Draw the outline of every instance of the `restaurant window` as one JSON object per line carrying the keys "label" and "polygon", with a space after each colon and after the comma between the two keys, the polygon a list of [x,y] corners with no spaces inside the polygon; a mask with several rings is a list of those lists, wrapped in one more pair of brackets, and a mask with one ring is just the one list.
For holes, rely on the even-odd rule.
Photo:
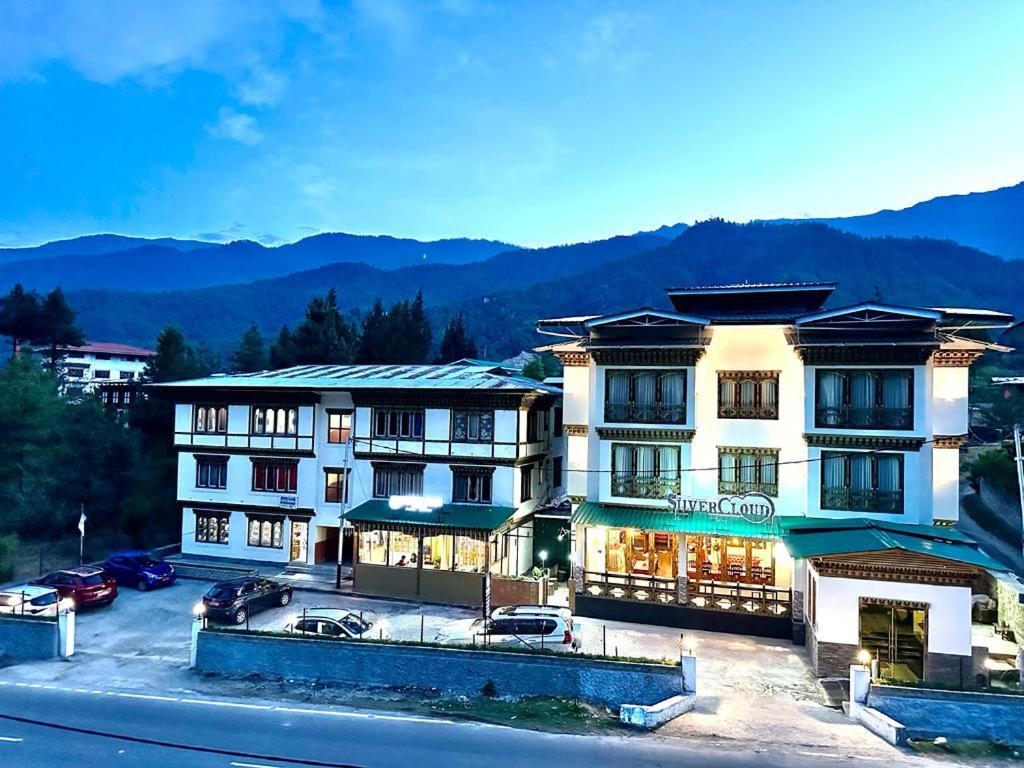
{"label": "restaurant window", "polygon": [[373,477],[375,498],[387,498],[398,495],[406,495],[419,496],[423,494],[423,485],[424,465],[420,464],[411,465],[391,464],[374,464],[374,472]]}
{"label": "restaurant window", "polygon": [[908,429],[913,429],[912,395],[913,391],[913,373],[912,369],[888,370],[849,369],[845,370],[818,370],[816,374],[816,392],[815,423],[816,427],[835,428]]}
{"label": "restaurant window", "polygon": [[387,550],[387,531],[379,530],[372,530],[364,531],[360,530],[358,534],[358,563],[381,565],[386,564]]}
{"label": "restaurant window", "polygon": [[714,581],[775,585],[774,542],[770,540],[721,536],[687,535],[685,539],[686,549],[686,564],[688,577],[696,581]]}
{"label": "restaurant window", "polygon": [[348,411],[327,411],[328,427],[327,442],[330,444],[340,444],[347,443],[350,437],[351,429],[352,413]]}
{"label": "restaurant window", "polygon": [[227,429],[228,409],[223,406],[201,406],[195,406],[194,415],[194,431],[198,433],[226,433]]}
{"label": "restaurant window", "polygon": [[453,485],[452,498],[453,502],[490,504],[492,500],[492,477],[494,469],[489,467],[452,467]]}
{"label": "restaurant window", "polygon": [[520,501],[523,502],[530,500],[532,497],[533,489],[534,467],[532,466],[523,466],[520,471],[521,475]]}
{"label": "restaurant window", "polygon": [[374,417],[374,436],[379,438],[402,439],[422,439],[424,435],[424,414],[423,410],[397,409],[376,409]]}
{"label": "restaurant window", "polygon": [[773,497],[778,495],[778,451],[773,449],[730,447],[719,447],[719,466],[718,493],[723,494],[756,492]]}
{"label": "restaurant window", "polygon": [[399,531],[390,531],[389,536],[389,542],[387,564],[391,566],[406,567],[416,567],[418,562],[419,538]]}
{"label": "restaurant window", "polygon": [[329,467],[324,469],[325,477],[325,482],[324,501],[327,503],[342,503],[348,501],[348,479],[349,471],[342,468],[333,468]]}
{"label": "restaurant window", "polygon": [[686,371],[647,371],[609,370],[606,375],[605,410],[605,421],[620,423],[647,423],[680,424],[685,422],[686,416],[685,398]]}
{"label": "restaurant window", "polygon": [[445,570],[452,570],[455,557],[453,534],[446,533],[423,537],[423,560],[422,567],[426,569]]}
{"label": "restaurant window", "polygon": [[821,509],[899,514],[903,512],[903,456],[899,454],[875,453],[841,453],[823,452],[821,464]]}
{"label": "restaurant window", "polygon": [[719,399],[718,418],[743,419],[778,419],[779,371],[719,371]]}
{"label": "restaurant window", "polygon": [[298,409],[294,407],[261,407],[253,407],[252,426],[252,433],[259,435],[297,435],[297,423]]}
{"label": "restaurant window", "polygon": [[270,518],[251,516],[248,519],[248,529],[247,544],[252,547],[273,548],[283,548],[283,520],[276,518]]}
{"label": "restaurant window", "polygon": [[636,498],[664,498],[671,493],[678,493],[680,486],[680,450],[678,446],[636,445],[630,444],[612,444],[611,490],[613,496]]}
{"label": "restaurant window", "polygon": [[[590,529],[587,534],[588,538],[603,531],[605,539],[604,544],[605,553],[604,570],[609,573],[648,576],[675,580],[677,573],[679,538],[676,534],[661,532],[650,532],[618,528],[606,529]],[[593,562],[592,554],[588,551],[588,570],[601,564]],[[588,540],[588,550],[593,548]]]}
{"label": "restaurant window", "polygon": [[229,544],[229,523],[230,515],[224,513],[196,512],[195,519],[195,542],[221,544]]}
{"label": "restaurant window", "polygon": [[457,410],[452,412],[452,440],[458,442],[492,442],[494,438],[494,411]]}
{"label": "restaurant window", "polygon": [[253,480],[252,487],[254,491],[261,491],[287,493],[295,493],[297,489],[297,475],[298,461],[253,460]]}
{"label": "restaurant window", "polygon": [[228,457],[196,457],[196,488],[225,489],[227,480],[227,471]]}
{"label": "restaurant window", "polygon": [[485,569],[487,548],[486,541],[481,533],[480,537],[461,535],[455,535],[455,571],[482,573]]}

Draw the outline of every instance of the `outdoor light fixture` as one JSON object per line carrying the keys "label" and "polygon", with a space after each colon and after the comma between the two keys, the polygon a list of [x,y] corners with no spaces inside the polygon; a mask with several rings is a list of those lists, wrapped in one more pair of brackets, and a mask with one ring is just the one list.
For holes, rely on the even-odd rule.
{"label": "outdoor light fixture", "polygon": [[71,598],[63,598],[58,603],[58,613],[68,613],[74,611],[76,606],[75,601]]}
{"label": "outdoor light fixture", "polygon": [[196,603],[193,607],[193,613],[198,619],[205,615],[206,607],[204,603],[200,601]]}
{"label": "outdoor light fixture", "polygon": [[864,666],[869,666],[871,659],[871,654],[868,650],[864,649],[860,649],[857,655],[857,659],[860,664]]}
{"label": "outdoor light fixture", "polygon": [[545,550],[541,550],[538,554],[542,564],[542,568],[545,564],[549,553]]}
{"label": "outdoor light fixture", "polygon": [[682,639],[683,648],[686,656],[695,656],[696,639],[691,636],[684,636]]}

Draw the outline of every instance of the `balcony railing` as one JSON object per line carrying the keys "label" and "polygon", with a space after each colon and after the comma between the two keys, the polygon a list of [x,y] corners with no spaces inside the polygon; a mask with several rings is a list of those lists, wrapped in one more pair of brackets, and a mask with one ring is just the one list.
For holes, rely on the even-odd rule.
{"label": "balcony railing", "polygon": [[686,414],[685,404],[667,404],[605,403],[605,421],[611,423],[681,424],[685,422]]}
{"label": "balcony railing", "polygon": [[778,407],[776,403],[752,404],[720,404],[718,408],[718,414],[719,418],[728,419],[774,419],[778,418]]}
{"label": "balcony railing", "polygon": [[903,513],[903,492],[873,489],[861,490],[846,488],[823,488],[822,493],[821,505],[823,509],[864,512],[887,513]]}
{"label": "balcony railing", "polygon": [[896,407],[874,406],[865,407],[843,406],[833,407],[817,406],[816,411],[816,427],[887,429],[904,430],[913,428],[913,409],[909,407]]}
{"label": "balcony railing", "polygon": [[734,494],[759,493],[771,497],[776,497],[778,494],[778,487],[777,483],[765,483],[734,481],[719,481],[718,486],[718,490],[719,494]]}
{"label": "balcony railing", "polygon": [[646,474],[617,474],[612,475],[611,489],[613,496],[647,499],[663,499],[673,493],[679,493],[680,487],[679,479]]}

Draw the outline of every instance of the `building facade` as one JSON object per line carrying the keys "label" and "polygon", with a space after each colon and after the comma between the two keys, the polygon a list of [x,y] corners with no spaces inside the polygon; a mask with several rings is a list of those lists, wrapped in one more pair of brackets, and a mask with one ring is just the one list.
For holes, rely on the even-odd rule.
{"label": "building facade", "polygon": [[494,363],[463,361],[446,365],[301,366],[280,371],[224,376],[160,385],[156,389],[175,401],[175,445],[179,452],[178,497],[182,512],[182,553],[274,562],[309,564],[352,559],[356,592],[473,605],[481,601],[483,573],[517,577],[533,565],[533,512],[563,491],[559,391]]}
{"label": "building facade", "polygon": [[101,342],[87,342],[82,345],[61,348],[59,367],[64,383],[64,394],[69,397],[76,397],[86,393],[96,393],[108,407],[120,410],[130,407],[140,395],[148,360],[155,355],[154,351],[125,344]]}
{"label": "building facade", "polygon": [[988,347],[963,330],[1006,327],[1013,319],[996,311],[905,307],[871,302],[833,309],[822,308],[836,286],[827,283],[720,286],[668,290],[672,307],[539,321],[538,330],[564,339],[548,347],[564,364],[564,412],[568,468],[567,491],[573,503],[573,603],[578,614],[809,641],[818,672],[834,674],[865,648],[903,675],[932,678],[971,673],[970,582],[985,566],[998,567],[949,526],[958,519],[959,451],[967,433],[969,364]]}

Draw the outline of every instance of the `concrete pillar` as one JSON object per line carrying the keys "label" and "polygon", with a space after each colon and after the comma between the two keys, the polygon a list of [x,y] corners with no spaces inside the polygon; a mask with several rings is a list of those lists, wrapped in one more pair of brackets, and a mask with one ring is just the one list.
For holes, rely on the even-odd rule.
{"label": "concrete pillar", "polygon": [[74,610],[66,610],[58,613],[58,654],[60,658],[67,658],[73,655],[75,651],[75,628],[76,614]]}
{"label": "concrete pillar", "polygon": [[697,690],[696,656],[692,655],[681,655],[680,660],[684,694],[696,694]]}
{"label": "concrete pillar", "polygon": [[196,667],[198,641],[199,633],[203,626],[203,618],[200,616],[195,616],[192,623],[191,632],[190,647],[189,668],[192,669]]}
{"label": "concrete pillar", "polygon": [[680,605],[685,605],[688,601],[688,577],[685,570],[677,576],[676,602]]}
{"label": "concrete pillar", "polygon": [[850,681],[850,702],[865,705],[867,701],[871,678],[871,672],[866,666],[858,664],[854,664],[849,667]]}

